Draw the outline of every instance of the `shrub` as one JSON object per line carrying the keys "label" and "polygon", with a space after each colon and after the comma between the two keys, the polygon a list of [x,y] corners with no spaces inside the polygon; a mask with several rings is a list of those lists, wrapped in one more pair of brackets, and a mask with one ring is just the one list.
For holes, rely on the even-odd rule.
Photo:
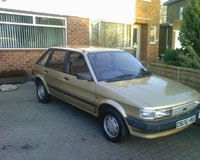
{"label": "shrub", "polygon": [[180,52],[179,56],[178,56],[180,64],[180,66],[190,68],[196,69],[200,69],[200,58],[195,51],[192,46],[187,46],[184,51],[183,49],[182,52]]}
{"label": "shrub", "polygon": [[181,27],[180,34],[179,38],[185,54],[188,53],[186,48],[189,46],[190,46],[195,50],[196,54],[200,57],[200,0],[189,0],[188,3],[187,7],[184,9],[183,14],[183,19]]}
{"label": "shrub", "polygon": [[167,64],[179,66],[179,56],[180,50],[179,49],[173,50],[175,49],[166,49],[165,51],[164,62]]}
{"label": "shrub", "polygon": [[26,76],[27,74],[28,73],[24,70],[10,70],[8,71],[1,71],[0,74],[0,78],[13,77]]}
{"label": "shrub", "polygon": [[182,48],[181,52],[178,57],[180,62],[180,66],[187,67],[187,68],[200,69],[200,39],[199,41],[200,33],[200,0],[191,0],[189,1],[188,2],[188,6],[184,9],[183,14],[183,20],[181,28],[181,30],[179,38],[180,42],[181,42]]}

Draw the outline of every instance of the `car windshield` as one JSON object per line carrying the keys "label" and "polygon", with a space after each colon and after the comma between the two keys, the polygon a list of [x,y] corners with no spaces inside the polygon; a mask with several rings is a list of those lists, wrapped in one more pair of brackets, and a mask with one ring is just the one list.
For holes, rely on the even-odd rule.
{"label": "car windshield", "polygon": [[147,71],[144,67],[134,56],[127,52],[123,51],[108,51],[110,52],[92,53],[88,54],[88,59],[89,57],[90,62],[98,81],[104,81],[111,82],[116,81],[125,80],[144,77],[151,76],[151,73]]}

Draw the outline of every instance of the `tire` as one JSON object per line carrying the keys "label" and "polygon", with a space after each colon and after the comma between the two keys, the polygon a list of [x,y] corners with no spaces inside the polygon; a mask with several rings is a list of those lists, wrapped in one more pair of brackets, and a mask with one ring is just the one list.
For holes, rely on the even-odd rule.
{"label": "tire", "polygon": [[48,103],[50,101],[51,95],[49,94],[48,93],[42,81],[40,81],[36,84],[37,88],[37,96],[40,102],[43,103]]}
{"label": "tire", "polygon": [[107,139],[112,142],[119,142],[125,139],[128,135],[128,130],[125,122],[123,118],[119,112],[113,108],[108,108],[104,110],[101,118],[101,123],[103,131],[104,134]]}

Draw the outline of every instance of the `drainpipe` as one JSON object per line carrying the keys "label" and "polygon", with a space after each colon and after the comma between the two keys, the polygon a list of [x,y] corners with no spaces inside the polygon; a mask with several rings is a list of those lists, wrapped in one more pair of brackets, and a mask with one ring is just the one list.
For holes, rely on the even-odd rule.
{"label": "drainpipe", "polygon": [[168,42],[169,30],[169,25],[167,25],[166,38],[166,49],[170,48],[169,47]]}

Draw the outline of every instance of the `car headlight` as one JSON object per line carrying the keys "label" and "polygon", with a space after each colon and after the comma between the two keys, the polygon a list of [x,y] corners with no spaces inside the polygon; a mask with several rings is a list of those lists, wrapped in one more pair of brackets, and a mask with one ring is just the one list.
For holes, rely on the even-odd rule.
{"label": "car headlight", "polygon": [[198,105],[200,104],[200,99],[199,99],[194,102]]}
{"label": "car headlight", "polygon": [[145,119],[154,119],[155,117],[155,111],[153,110],[149,110],[141,109],[140,112],[140,118]]}
{"label": "car headlight", "polygon": [[165,109],[161,110],[156,110],[155,113],[155,118],[160,118],[164,117],[171,116],[171,109]]}
{"label": "car headlight", "polygon": [[165,117],[170,116],[171,116],[172,111],[170,110],[172,109],[163,109],[155,110],[141,109],[140,112],[140,118],[145,119],[156,119]]}

